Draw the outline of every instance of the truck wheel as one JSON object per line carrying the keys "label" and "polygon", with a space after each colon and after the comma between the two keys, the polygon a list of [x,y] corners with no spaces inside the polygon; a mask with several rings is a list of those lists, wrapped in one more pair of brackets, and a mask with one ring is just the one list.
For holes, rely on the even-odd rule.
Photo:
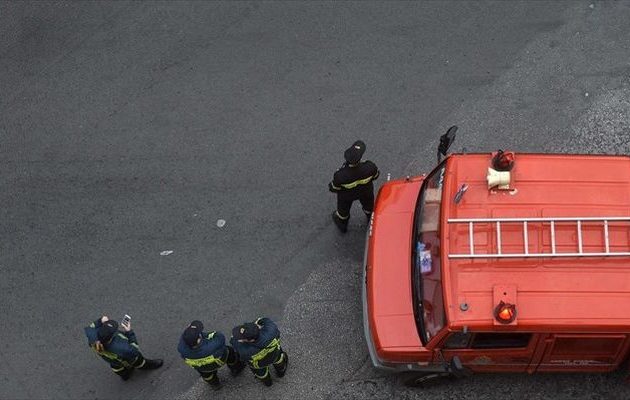
{"label": "truck wheel", "polygon": [[452,377],[449,373],[441,372],[432,372],[428,373],[409,373],[405,374],[401,377],[401,381],[403,385],[410,387],[414,387],[425,388],[443,383],[444,382]]}

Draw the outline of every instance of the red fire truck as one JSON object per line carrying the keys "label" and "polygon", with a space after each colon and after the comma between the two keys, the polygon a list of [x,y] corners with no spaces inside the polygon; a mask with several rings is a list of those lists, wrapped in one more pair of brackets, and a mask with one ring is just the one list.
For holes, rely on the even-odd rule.
{"label": "red fire truck", "polygon": [[617,369],[628,357],[630,345],[630,157],[606,155],[524,154],[505,152],[474,154],[446,154],[458,128],[452,127],[441,139],[437,168],[425,175],[389,181],[380,188],[368,230],[364,266],[363,309],[365,335],[374,367],[413,372],[408,384],[421,384],[431,377],[470,372],[605,372]]}

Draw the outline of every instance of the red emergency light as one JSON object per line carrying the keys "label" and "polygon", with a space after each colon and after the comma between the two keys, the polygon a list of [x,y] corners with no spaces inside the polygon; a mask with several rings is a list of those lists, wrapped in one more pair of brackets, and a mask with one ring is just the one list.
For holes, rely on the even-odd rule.
{"label": "red emergency light", "polygon": [[494,316],[497,321],[503,324],[509,324],[513,322],[516,318],[517,313],[515,305],[501,301],[495,308],[494,312]]}

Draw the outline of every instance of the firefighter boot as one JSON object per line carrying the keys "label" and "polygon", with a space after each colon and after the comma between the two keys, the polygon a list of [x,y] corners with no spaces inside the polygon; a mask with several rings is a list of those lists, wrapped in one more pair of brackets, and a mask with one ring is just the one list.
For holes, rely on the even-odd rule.
{"label": "firefighter boot", "polygon": [[123,381],[127,381],[131,376],[134,369],[132,368],[125,368],[120,371],[116,372],[116,373]]}
{"label": "firefighter boot", "polygon": [[265,386],[269,387],[273,385],[273,381],[270,373],[268,371],[266,375],[264,378],[258,378]]}
{"label": "firefighter boot", "polygon": [[283,352],[282,351],[281,358],[277,364],[274,363],[273,365],[276,372],[276,376],[280,378],[284,376],[288,367],[288,357],[287,353]]}
{"label": "firefighter boot", "polygon": [[163,360],[161,359],[145,359],[145,364],[139,369],[145,369],[147,370],[156,369],[160,368],[163,364]]}
{"label": "firefighter boot", "polygon": [[218,376],[217,371],[204,371],[200,373],[204,381],[209,384],[212,389],[216,391],[217,390],[221,389],[222,386],[220,380]]}
{"label": "firefighter boot", "polygon": [[218,377],[218,376],[215,375],[214,379],[210,380],[211,381],[206,381],[214,391],[217,391],[221,389],[222,387],[222,385]]}
{"label": "firefighter boot", "polygon": [[246,366],[244,362],[238,361],[237,363],[230,365],[228,363],[228,367],[230,371],[231,376],[235,377],[239,375],[243,370]]}
{"label": "firefighter boot", "polygon": [[348,224],[349,217],[345,218],[346,219],[341,218],[337,211],[332,212],[332,218],[334,222],[337,227],[342,233],[346,233]]}

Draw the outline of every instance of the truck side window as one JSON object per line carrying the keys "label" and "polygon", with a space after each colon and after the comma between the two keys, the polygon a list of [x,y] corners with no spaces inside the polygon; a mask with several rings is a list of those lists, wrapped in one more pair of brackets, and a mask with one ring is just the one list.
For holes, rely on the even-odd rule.
{"label": "truck side window", "polygon": [[452,332],[444,344],[444,349],[458,349],[467,348],[472,334],[471,332],[464,333],[462,332]]}
{"label": "truck side window", "polygon": [[479,332],[475,334],[471,344],[471,349],[487,349],[510,348],[522,348],[527,346],[532,335],[531,333],[504,333],[486,332],[488,333]]}

